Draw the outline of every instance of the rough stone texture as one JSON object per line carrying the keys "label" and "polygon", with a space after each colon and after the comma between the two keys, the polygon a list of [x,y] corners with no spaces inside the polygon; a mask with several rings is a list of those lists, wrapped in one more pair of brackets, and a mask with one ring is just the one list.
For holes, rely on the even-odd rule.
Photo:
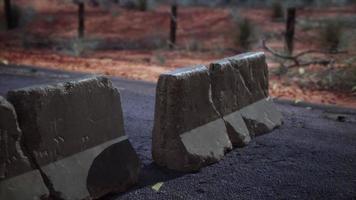
{"label": "rough stone texture", "polygon": [[[8,98],[13,104],[19,116],[19,122],[24,134],[25,144],[34,161],[40,167],[53,186],[53,193],[58,193],[63,199],[82,199],[91,196],[96,198],[109,192],[126,189],[137,181],[139,161],[132,148],[122,151],[124,147],[130,147],[130,142],[124,137],[123,119],[119,92],[106,77],[89,77],[52,85],[36,86],[29,88],[20,89],[8,92]],[[90,173],[91,180],[103,180],[102,174],[123,178],[114,180],[106,176],[106,183],[97,188],[91,185],[88,192],[87,178],[92,164],[99,165],[95,159],[109,153],[122,158],[103,157],[109,160],[99,160],[112,165],[100,168],[108,171],[102,172],[95,171]],[[127,174],[128,170],[119,170],[129,166],[137,166],[130,171],[133,175],[129,176],[119,176],[123,173]],[[122,148],[113,148],[121,145],[123,139],[127,140]],[[119,184],[127,184],[119,189],[112,189]],[[118,160],[129,161],[134,163],[114,162]],[[127,155],[121,155],[125,153],[132,152]]]}
{"label": "rough stone texture", "polygon": [[38,170],[33,170],[29,161],[22,149],[21,144],[21,140],[22,134],[17,122],[17,117],[14,108],[7,100],[0,96],[0,199],[38,199],[43,195],[47,195],[48,193],[47,189],[42,181],[42,178]]}
{"label": "rough stone texture", "polygon": [[208,70],[205,66],[199,66],[195,68],[186,68],[177,70],[170,73],[162,74],[159,78],[156,90],[155,118],[153,131],[152,146],[152,152],[153,158],[158,165],[167,167],[171,169],[183,171],[193,171],[198,170],[204,166],[220,160],[224,155],[225,151],[231,149],[231,146],[224,123],[215,109],[211,98],[209,77]]}
{"label": "rough stone texture", "polygon": [[209,71],[211,79],[212,97],[214,104],[226,123],[227,128],[231,142],[235,146],[241,147],[249,143],[251,139],[249,131],[239,111],[239,110],[255,102],[268,97],[268,71],[264,53],[246,53],[239,55],[223,59],[210,64]]}
{"label": "rough stone texture", "polygon": [[0,180],[13,177],[14,176],[32,170],[30,163],[26,156],[24,154],[21,148],[20,141],[22,134],[17,122],[17,117],[15,111],[13,107],[7,100],[0,96]]}
{"label": "rough stone texture", "polygon": [[27,147],[34,155],[37,162],[41,166],[58,160],[120,136],[124,135],[121,105],[119,92],[113,88],[109,79],[102,77],[96,78],[88,78],[52,85],[34,86],[34,87],[15,90],[8,92],[8,98],[13,104],[19,117],[19,122],[24,134]]}
{"label": "rough stone texture", "polygon": [[224,115],[237,111],[250,104],[264,98],[268,97],[268,70],[264,53],[247,53],[227,58],[211,63],[209,67],[209,71],[211,79],[212,93],[213,100],[217,110]]}
{"label": "rough stone texture", "polygon": [[256,136],[269,132],[278,127],[282,125],[283,121],[282,122],[283,117],[276,107],[273,102],[270,98],[266,98],[268,99],[263,99],[241,109],[240,112],[250,132],[251,136]]}

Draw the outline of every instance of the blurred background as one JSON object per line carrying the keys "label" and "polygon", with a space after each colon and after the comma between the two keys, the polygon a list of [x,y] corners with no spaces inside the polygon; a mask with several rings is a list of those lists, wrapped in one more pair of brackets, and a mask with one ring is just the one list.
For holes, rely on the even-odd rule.
{"label": "blurred background", "polygon": [[214,60],[249,51],[265,51],[270,70],[270,96],[301,101],[356,107],[356,0],[199,0],[166,1],[162,0],[0,0],[0,65],[31,65],[46,68],[103,74],[144,81],[156,82],[159,74],[176,68],[208,63]]}

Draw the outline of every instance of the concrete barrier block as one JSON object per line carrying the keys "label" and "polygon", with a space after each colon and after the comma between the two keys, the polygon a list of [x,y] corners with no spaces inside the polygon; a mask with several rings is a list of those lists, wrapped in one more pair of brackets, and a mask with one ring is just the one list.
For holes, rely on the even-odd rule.
{"label": "concrete barrier block", "polygon": [[43,181],[39,171],[35,169],[33,169],[29,160],[26,156],[21,143],[22,137],[22,133],[18,125],[16,113],[12,105],[4,98],[0,96],[0,199],[39,199],[42,197],[48,196],[49,193]]}
{"label": "concrete barrier block", "polygon": [[[246,145],[256,133],[268,132],[281,123],[281,118],[276,116],[277,111],[271,103],[266,104],[263,100],[268,97],[268,69],[264,53],[259,52],[257,53],[247,53],[227,58],[211,63],[209,67],[209,71],[211,79],[212,94],[212,98],[216,108],[223,118],[227,126],[230,139],[233,145],[236,146],[241,147]],[[273,124],[263,125],[269,120],[260,120],[261,118],[257,119],[256,113],[265,114],[264,119],[276,120]],[[255,103],[260,101],[265,103],[256,104]],[[240,110],[249,107],[242,112]],[[254,127],[258,124],[259,128]],[[265,104],[265,107],[259,105]],[[245,124],[247,120],[249,124]],[[248,119],[253,118],[254,120]]]}
{"label": "concrete barrier block", "polygon": [[158,82],[156,92],[155,120],[154,120],[152,152],[153,158],[158,165],[165,166],[171,169],[183,171],[195,171],[206,165],[216,162],[222,158],[227,150],[231,149],[231,145],[224,122],[215,109],[211,98],[210,87],[210,80],[208,70],[205,66],[199,66],[194,68],[185,68],[161,75]]}
{"label": "concrete barrier block", "polygon": [[[97,198],[111,192],[122,192],[137,181],[139,169],[139,161],[136,154],[124,133],[120,94],[112,85],[111,81],[104,77],[90,77],[83,79],[70,81],[63,83],[52,85],[38,86],[11,91],[8,94],[8,98],[13,104],[19,116],[19,122],[25,136],[25,142],[29,152],[32,156],[34,161],[42,170],[53,186],[53,192],[65,199],[81,199],[90,197]],[[100,186],[95,184],[95,180],[100,180]],[[104,155],[116,155],[118,158]],[[116,162],[118,160],[123,162]]]}

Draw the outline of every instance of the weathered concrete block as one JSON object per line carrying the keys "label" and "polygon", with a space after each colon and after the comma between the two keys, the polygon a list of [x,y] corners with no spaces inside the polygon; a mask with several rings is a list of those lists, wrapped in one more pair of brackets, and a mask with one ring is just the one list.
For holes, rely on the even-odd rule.
{"label": "weathered concrete block", "polygon": [[[66,199],[80,199],[90,197],[97,198],[109,192],[120,192],[135,183],[138,177],[139,163],[137,156],[124,134],[123,121],[120,97],[118,90],[113,87],[111,81],[104,77],[91,77],[53,85],[38,86],[11,91],[8,94],[8,98],[13,104],[19,116],[19,122],[25,136],[25,143],[34,160],[40,167],[53,185],[54,190]],[[100,189],[93,183],[96,179],[101,181]],[[103,156],[102,154],[116,155],[121,158]],[[102,162],[112,164],[102,166]],[[120,177],[113,180],[112,177]],[[91,181],[87,182],[89,176]],[[97,170],[90,170],[92,167]],[[124,162],[114,162],[119,160]]]}
{"label": "weathered concrete block", "polygon": [[7,96],[9,100],[14,106],[18,115],[20,125],[26,138],[26,143],[28,147],[33,153],[39,165],[44,165],[50,163],[105,142],[124,135],[121,105],[119,92],[113,87],[108,79],[101,77],[76,80],[69,82],[53,85],[48,85],[38,86],[10,91]]}
{"label": "weathered concrete block", "polygon": [[[268,69],[264,53],[258,52],[260,53],[247,53],[223,59],[212,63],[209,67],[209,71],[211,79],[212,97],[214,104],[226,123],[230,139],[233,145],[240,147],[246,145],[256,133],[267,132],[281,123],[281,119],[275,116],[278,111],[274,108],[272,104],[267,104],[265,108],[254,103],[262,100],[268,97]],[[272,127],[271,124],[264,126],[262,124],[268,122],[265,120],[254,120],[253,126],[250,119],[247,126],[246,124],[247,117],[258,118],[254,115],[259,113],[267,115],[262,118],[269,118],[277,120]],[[246,107],[250,108],[245,110],[250,114],[239,112]],[[260,128],[257,130],[254,126],[258,124]]]}
{"label": "weathered concrete block", "polygon": [[226,150],[231,149],[231,143],[228,137],[224,122],[214,108],[210,92],[210,83],[208,69],[204,66],[200,66],[195,68],[186,68],[177,70],[170,73],[162,74],[159,78],[156,91],[155,120],[154,120],[152,152],[153,158],[158,165],[165,166],[171,169],[183,171],[193,171],[198,170],[202,167],[222,159]]}
{"label": "weathered concrete block", "polygon": [[49,194],[47,189],[38,170],[32,168],[29,160],[26,156],[21,145],[22,133],[17,122],[17,117],[14,108],[7,100],[0,96],[0,199],[39,199],[43,196],[47,196]]}

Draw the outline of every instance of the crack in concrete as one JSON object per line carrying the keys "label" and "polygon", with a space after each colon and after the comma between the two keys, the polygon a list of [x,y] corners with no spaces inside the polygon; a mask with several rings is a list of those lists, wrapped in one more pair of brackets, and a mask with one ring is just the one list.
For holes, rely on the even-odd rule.
{"label": "crack in concrete", "polygon": [[[231,141],[236,141],[236,139],[234,139],[233,140],[232,135],[237,135],[238,133],[228,121],[226,120],[225,119],[223,114],[219,112],[217,108],[216,109],[216,104],[218,105],[214,100],[212,92],[212,85],[213,85],[210,71],[208,67],[206,68],[208,69],[207,71],[209,79],[209,101],[211,104],[213,108],[213,109],[217,114],[223,121],[227,132],[231,143],[233,142]],[[239,144],[231,144],[234,146],[238,146],[236,147],[243,146],[243,141],[238,141]]]}
{"label": "crack in concrete", "polygon": [[264,131],[270,129],[267,126],[262,123],[260,123],[256,120],[250,119],[242,115],[242,117],[245,123],[248,127],[254,127],[255,132],[250,132],[251,139],[252,138],[253,138],[257,136],[259,136],[265,133]]}
{"label": "crack in concrete", "polygon": [[30,163],[31,168],[39,171],[42,179],[49,192],[49,196],[44,198],[42,196],[41,199],[46,200],[65,200],[65,199],[61,197],[61,193],[55,190],[53,184],[49,178],[44,172],[41,168],[41,167],[36,160],[34,155],[33,152],[30,151],[26,144],[26,140],[25,137],[22,136],[20,139],[20,144],[19,148],[20,148],[23,154],[23,155],[27,157]]}
{"label": "crack in concrete", "polygon": [[0,152],[2,151],[5,152],[3,155],[0,154],[0,180],[5,178],[6,176],[6,168],[7,170],[6,163],[8,158],[7,135],[6,131],[2,131],[0,128]]}
{"label": "crack in concrete", "polygon": [[252,96],[252,92],[251,91],[249,87],[248,89],[248,86],[246,84],[245,78],[244,78],[239,69],[235,69],[238,71],[238,74],[244,87],[249,94],[250,95]]}

